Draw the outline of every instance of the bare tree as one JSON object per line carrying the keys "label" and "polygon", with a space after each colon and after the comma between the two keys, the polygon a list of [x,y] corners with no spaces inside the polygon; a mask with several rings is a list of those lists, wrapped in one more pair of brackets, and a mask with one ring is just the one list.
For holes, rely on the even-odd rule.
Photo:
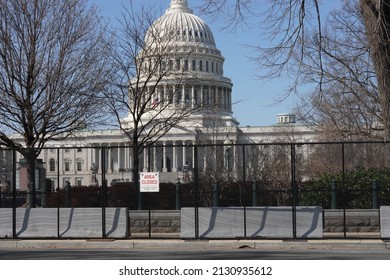
{"label": "bare tree", "polygon": [[385,139],[389,141],[390,135],[390,0],[360,0],[360,8],[364,19],[366,30],[366,34],[368,38],[371,54],[378,83],[378,88],[381,102],[380,102],[382,109],[382,121],[385,133]]}
{"label": "bare tree", "polygon": [[199,98],[195,99],[187,86],[196,79],[196,73],[190,63],[191,50],[181,47],[176,30],[167,29],[156,21],[155,8],[143,6],[136,9],[130,0],[127,6],[122,7],[124,11],[120,22],[120,27],[115,30],[116,42],[112,52],[113,67],[115,75],[111,82],[111,89],[106,96],[112,113],[116,118],[116,123],[128,139],[132,149],[134,166],[133,171],[133,180],[138,184],[141,155],[144,149],[153,145],[173,128],[185,131],[195,124],[188,124],[188,117],[204,107]]}
{"label": "bare tree", "polygon": [[[322,78],[322,92],[318,89],[312,92],[300,94],[302,99],[298,107],[299,117],[307,122],[312,123],[333,134],[339,139],[363,137],[384,137],[377,132],[382,122],[380,95],[378,91],[376,75],[370,54],[370,47],[365,32],[364,24],[358,3],[345,2],[342,8],[332,13],[329,19],[329,25],[323,30],[322,46],[315,34],[306,38],[305,60],[302,67],[301,83],[319,83]],[[318,66],[318,48],[320,48],[323,62],[321,70]]]}
{"label": "bare tree", "polygon": [[[326,45],[323,32],[323,21],[321,17],[321,8],[320,1],[316,0],[304,1],[277,0],[271,2],[264,18],[265,33],[269,35],[268,40],[272,45],[269,49],[262,46],[257,46],[258,56],[257,62],[261,68],[270,70],[263,76],[268,77],[277,77],[285,71],[293,80],[288,92],[296,92],[305,76],[305,65],[310,57],[306,55],[316,53],[316,72],[320,74],[315,82],[316,90],[321,94],[330,88],[323,88],[326,86],[324,66],[325,67],[324,55],[330,55],[323,52]],[[390,135],[390,95],[389,91],[390,87],[389,71],[390,65],[389,51],[390,17],[390,0],[360,0],[359,12],[363,15],[364,29],[368,39],[368,44],[378,85],[379,104],[371,104],[375,107],[370,109],[376,112],[380,111],[380,121],[384,127],[384,138],[388,139]],[[213,15],[217,15],[215,7],[228,13],[228,18],[233,19],[235,23],[245,20],[245,15],[257,8],[258,1],[244,0],[204,0],[204,7],[208,8]],[[308,39],[313,38],[313,33],[317,41],[315,45],[309,44]],[[350,45],[339,46],[349,49]],[[228,10],[228,6],[236,8]],[[316,104],[323,99],[318,99]],[[346,4],[352,1],[346,0]],[[355,95],[361,95],[360,91]],[[370,94],[376,95],[375,91]],[[338,90],[333,91],[337,94]]]}
{"label": "bare tree", "polygon": [[36,207],[34,162],[47,141],[66,138],[75,130],[96,123],[103,110],[96,97],[104,87],[107,69],[105,45],[103,40],[104,34],[104,29],[95,9],[89,7],[86,1],[82,0],[56,1],[46,0],[9,0],[0,2],[0,144],[18,150],[24,157],[27,164],[28,175],[29,207]]}

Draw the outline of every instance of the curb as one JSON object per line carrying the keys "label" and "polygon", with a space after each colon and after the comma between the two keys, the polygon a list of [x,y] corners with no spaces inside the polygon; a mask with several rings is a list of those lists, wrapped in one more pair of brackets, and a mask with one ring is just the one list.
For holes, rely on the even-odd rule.
{"label": "curb", "polygon": [[85,239],[87,240],[0,240],[0,249],[123,249],[146,250],[205,250],[209,249],[222,250],[246,249],[267,250],[319,250],[342,249],[390,249],[390,244],[380,239],[368,240],[269,240],[175,240],[153,239],[125,240],[113,240],[109,239],[93,240]]}

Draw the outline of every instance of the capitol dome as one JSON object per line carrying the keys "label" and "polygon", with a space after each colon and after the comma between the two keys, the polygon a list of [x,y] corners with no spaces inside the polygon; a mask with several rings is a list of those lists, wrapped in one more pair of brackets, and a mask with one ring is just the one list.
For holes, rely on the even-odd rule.
{"label": "capitol dome", "polygon": [[[191,119],[186,126],[194,126],[199,123],[207,128],[216,122],[221,126],[235,126],[239,124],[232,116],[232,103],[231,94],[233,85],[230,79],[224,76],[224,58],[217,46],[212,32],[208,25],[190,9],[187,0],[171,0],[170,6],[162,16],[152,23],[145,35],[145,47],[138,56],[138,64],[142,68],[140,80],[144,83],[148,83],[149,88],[146,92],[152,92],[153,97],[144,98],[155,109],[157,104],[165,110],[153,110],[143,116],[145,124],[150,119],[164,118],[181,108],[186,110],[191,109]],[[150,69],[158,69],[154,77]],[[133,84],[137,84],[134,80]]]}
{"label": "capitol dome", "polygon": [[215,48],[215,40],[210,28],[208,26],[201,18],[193,14],[193,10],[188,7],[188,0],[172,0],[170,7],[163,16],[156,20],[149,30],[148,32],[159,33],[160,38],[174,38],[174,42],[187,42],[202,43]]}

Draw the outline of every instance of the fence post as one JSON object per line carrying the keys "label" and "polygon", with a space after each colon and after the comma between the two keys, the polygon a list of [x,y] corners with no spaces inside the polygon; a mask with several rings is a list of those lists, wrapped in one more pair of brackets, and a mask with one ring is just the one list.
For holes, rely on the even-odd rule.
{"label": "fence post", "polygon": [[337,184],[335,180],[333,180],[331,186],[331,209],[337,209]]}
{"label": "fence post", "polygon": [[377,181],[375,180],[374,179],[372,186],[372,209],[378,209],[379,207],[379,201],[378,192],[379,186]]}
{"label": "fence post", "polygon": [[219,195],[220,197],[219,190],[219,186],[217,182],[214,182],[213,187],[213,207],[219,207]]}
{"label": "fence post", "polygon": [[107,235],[106,234],[106,206],[107,198],[106,200],[107,190],[107,186],[106,173],[105,175],[106,169],[106,151],[105,147],[101,147],[101,168],[102,172],[101,179],[102,182],[101,187],[101,198],[102,218],[102,238],[105,239]]}
{"label": "fence post", "polygon": [[180,198],[180,189],[181,185],[180,180],[179,178],[176,183],[176,195],[175,208],[176,210],[180,210],[181,199]]}
{"label": "fence post", "polygon": [[49,194],[50,192],[51,194],[51,180],[46,178],[46,179],[43,180],[42,187],[41,203],[42,207],[47,207],[47,198]]}
{"label": "fence post", "polygon": [[257,206],[258,202],[257,204],[257,190],[258,192],[257,182],[255,181],[253,181],[252,190],[252,206]]}
{"label": "fence post", "polygon": [[16,226],[16,206],[17,208],[16,201],[16,157],[16,151],[14,148],[12,154],[13,159],[12,160],[13,164],[12,169],[12,207],[13,208],[12,213],[12,231],[13,239],[16,239],[17,237]]}
{"label": "fence post", "polygon": [[198,147],[196,144],[194,147],[194,185],[195,189],[194,194],[194,206],[195,211],[194,215],[195,217],[194,221],[195,225],[195,234],[194,232],[195,239],[199,239],[199,176],[198,171],[199,173],[198,156]]}
{"label": "fence post", "polygon": [[296,165],[296,155],[295,144],[292,143],[290,147],[291,149],[291,177],[291,188],[292,212],[292,229],[293,239],[297,239],[297,229],[296,218],[296,214],[297,200],[296,202],[297,197],[295,193],[296,193]]}

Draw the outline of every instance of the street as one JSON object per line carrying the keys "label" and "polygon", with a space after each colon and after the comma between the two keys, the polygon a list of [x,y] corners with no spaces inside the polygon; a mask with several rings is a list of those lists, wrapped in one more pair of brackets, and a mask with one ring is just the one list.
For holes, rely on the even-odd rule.
{"label": "street", "polygon": [[265,250],[244,248],[244,249],[225,250],[217,249],[176,250],[172,249],[156,250],[147,249],[143,250],[127,249],[92,249],[0,249],[0,260],[236,260],[234,259],[243,260],[390,260],[390,251],[387,249],[374,248],[376,249],[342,249],[312,250],[308,249],[302,250],[297,249],[285,250]]}

